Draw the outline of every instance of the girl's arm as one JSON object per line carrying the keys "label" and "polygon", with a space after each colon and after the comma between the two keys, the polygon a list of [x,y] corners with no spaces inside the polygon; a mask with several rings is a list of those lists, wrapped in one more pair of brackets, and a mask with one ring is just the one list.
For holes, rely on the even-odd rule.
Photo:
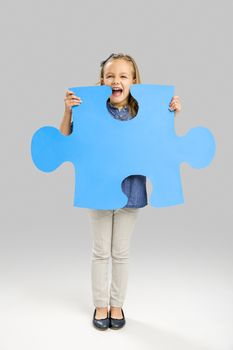
{"label": "girl's arm", "polygon": [[72,110],[65,110],[64,115],[62,121],[60,125],[60,129],[61,133],[65,135],[69,135],[71,132],[71,124],[72,114]]}
{"label": "girl's arm", "polygon": [[81,101],[80,97],[77,97],[73,92],[68,90],[66,93],[65,100],[64,98],[65,104],[65,110],[63,118],[61,123],[60,128],[61,133],[65,135],[69,135],[72,131],[71,128],[72,110],[72,106],[76,105],[80,105]]}

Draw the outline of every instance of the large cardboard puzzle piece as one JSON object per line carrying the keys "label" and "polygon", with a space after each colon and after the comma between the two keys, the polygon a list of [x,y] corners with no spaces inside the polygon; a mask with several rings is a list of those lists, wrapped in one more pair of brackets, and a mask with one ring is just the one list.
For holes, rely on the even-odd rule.
{"label": "large cardboard puzzle piece", "polygon": [[72,162],[75,170],[75,183],[74,206],[78,207],[98,209],[115,209],[124,207],[127,203],[128,197],[123,193],[121,185],[123,180],[130,175],[143,175],[149,178],[152,183],[153,187],[149,203],[154,207],[165,207],[184,203],[180,172],[180,166],[182,162],[188,163],[191,167],[199,169],[209,165],[214,156],[215,150],[215,141],[211,132],[206,127],[198,127],[191,129],[185,136],[177,136],[174,127],[174,112],[169,111],[169,104],[174,94],[174,86],[147,84],[133,84],[130,90],[133,97],[137,100],[139,107],[137,115],[128,121],[121,121],[114,118],[107,109],[107,101],[112,92],[110,86],[98,86],[74,87],[69,89],[82,99],[82,105],[72,107],[73,131],[70,135],[64,136],[58,129],[51,126],[42,127],[33,135],[31,145],[31,155],[36,167],[45,172],[51,172],[65,162]]}

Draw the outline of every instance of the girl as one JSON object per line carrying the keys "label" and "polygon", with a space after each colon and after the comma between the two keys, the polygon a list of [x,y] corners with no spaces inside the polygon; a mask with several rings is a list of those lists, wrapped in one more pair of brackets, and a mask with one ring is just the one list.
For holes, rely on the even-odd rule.
{"label": "girl", "polygon": [[[109,328],[116,329],[122,328],[125,324],[125,316],[122,308],[126,293],[128,274],[130,240],[139,212],[139,208],[147,206],[146,177],[141,175],[131,175],[122,181],[122,191],[128,196],[128,201],[125,207],[114,210],[98,210],[88,209],[93,231],[92,265],[91,270],[93,301],[95,308],[93,318],[93,324],[97,329],[104,330]],[[97,85],[109,85],[112,89],[112,94],[107,101],[107,107],[111,116],[121,121],[126,121],[137,116],[138,106],[137,102],[130,93],[130,84],[140,84],[141,81],[137,64],[131,56],[121,53],[119,54],[112,54],[105,60],[101,62],[100,79]],[[67,91],[65,99],[65,111],[60,130],[63,134],[68,135],[72,132],[73,122],[71,121],[72,117],[72,106],[79,105],[83,101],[71,91]],[[169,105],[171,111],[179,112],[181,108],[179,96],[174,96]],[[110,289],[110,300],[108,293],[108,270],[110,256],[112,259],[112,277]],[[108,312],[108,303],[111,306]]]}

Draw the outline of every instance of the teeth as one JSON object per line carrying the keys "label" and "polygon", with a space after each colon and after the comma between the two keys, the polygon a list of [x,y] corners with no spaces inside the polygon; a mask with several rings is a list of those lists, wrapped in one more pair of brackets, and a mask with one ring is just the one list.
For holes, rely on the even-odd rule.
{"label": "teeth", "polygon": [[112,90],[121,90],[123,89],[117,88],[112,88]]}

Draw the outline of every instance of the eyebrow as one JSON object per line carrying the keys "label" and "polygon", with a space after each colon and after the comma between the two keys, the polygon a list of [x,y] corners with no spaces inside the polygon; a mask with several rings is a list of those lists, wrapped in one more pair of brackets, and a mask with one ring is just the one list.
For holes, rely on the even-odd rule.
{"label": "eyebrow", "polygon": [[[111,72],[107,72],[109,73],[106,73],[106,75],[111,74],[115,74]],[[130,73],[122,72],[119,74],[128,74]]]}

